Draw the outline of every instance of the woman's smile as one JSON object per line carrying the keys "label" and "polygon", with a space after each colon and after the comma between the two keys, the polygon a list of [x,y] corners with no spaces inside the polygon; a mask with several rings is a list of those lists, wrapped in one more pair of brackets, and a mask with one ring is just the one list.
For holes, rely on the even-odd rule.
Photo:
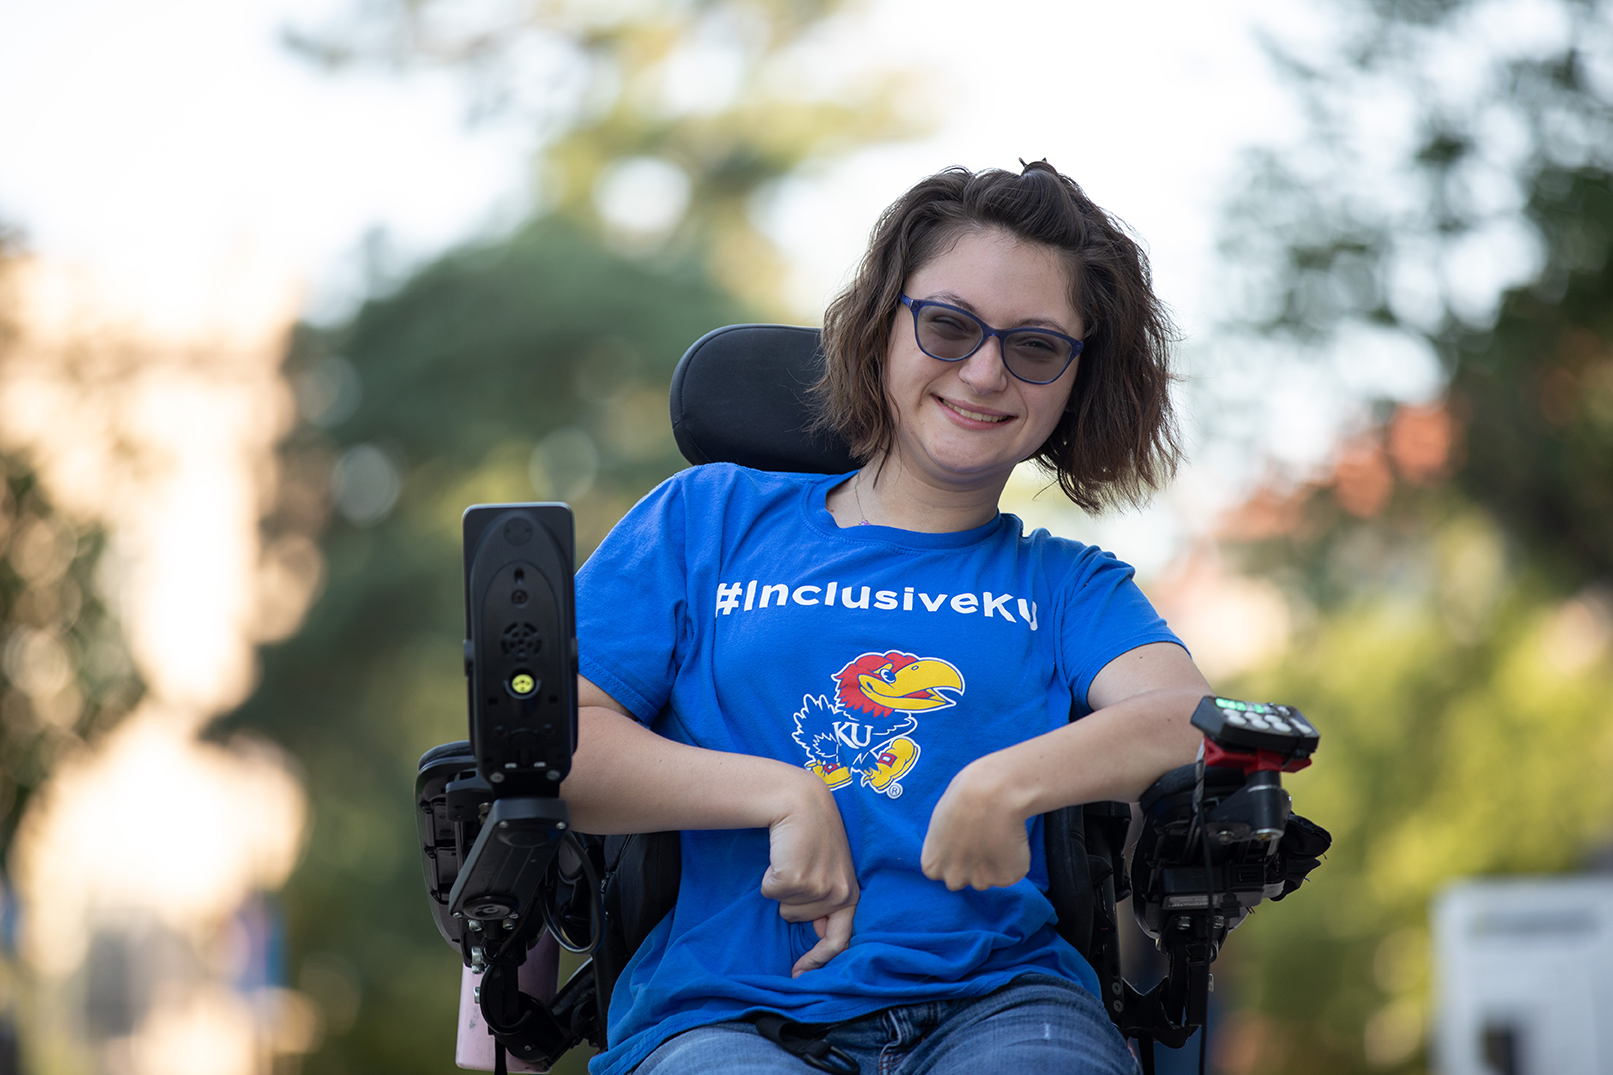
{"label": "woman's smile", "polygon": [[972,423],[988,426],[998,424],[1012,420],[1014,416],[996,412],[974,409],[954,401],[937,396],[937,400],[952,413]]}

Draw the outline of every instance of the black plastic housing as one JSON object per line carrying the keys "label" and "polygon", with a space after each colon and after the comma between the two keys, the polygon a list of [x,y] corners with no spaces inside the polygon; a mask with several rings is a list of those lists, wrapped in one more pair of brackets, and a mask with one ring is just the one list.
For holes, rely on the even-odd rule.
{"label": "black plastic housing", "polygon": [[1192,716],[1192,724],[1218,745],[1229,750],[1269,750],[1295,760],[1309,757],[1319,746],[1319,733],[1297,709],[1286,705],[1244,702],[1207,695],[1201,701]]}
{"label": "black plastic housing", "polygon": [[467,668],[471,747],[479,770],[498,798],[517,796],[554,797],[569,768],[577,734],[573,516],[565,503],[473,505],[463,515],[466,590]]}
{"label": "black plastic housing", "polygon": [[475,840],[483,815],[492,800],[491,790],[477,773],[469,742],[461,740],[436,746],[421,758],[415,788],[418,832],[425,882],[435,922],[446,942],[459,949],[464,920],[454,918],[450,908],[450,895],[459,874],[463,856]]}

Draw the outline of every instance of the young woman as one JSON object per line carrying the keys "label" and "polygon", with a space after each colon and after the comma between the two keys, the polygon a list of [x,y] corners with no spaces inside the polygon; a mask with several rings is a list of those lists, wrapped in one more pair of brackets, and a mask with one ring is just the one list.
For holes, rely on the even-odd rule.
{"label": "young woman", "polygon": [[1097,549],[1023,528],[997,504],[1013,466],[1036,458],[1084,508],[1135,499],[1169,475],[1177,459],[1168,397],[1170,332],[1139,247],[1071,181],[1042,161],[1021,172],[948,170],[919,183],[882,216],[855,280],[826,315],[822,417],[867,462],[850,476],[774,474],[715,464],[680,472],[637,504],[584,566],[577,578],[582,681],[579,747],[563,791],[579,829],[601,833],[682,829],[683,876],[677,907],[641,947],[617,986],[610,1015],[611,1048],[591,1064],[595,1075],[812,1071],[758,1031],[754,1017],[769,1012],[811,1026],[865,1072],[1131,1072],[1134,1062],[1096,997],[1095,972],[1054,930],[1038,817],[1065,804],[1134,799],[1159,775],[1192,759],[1200,738],[1187,719],[1209,686],[1131,581],[1131,568]]}

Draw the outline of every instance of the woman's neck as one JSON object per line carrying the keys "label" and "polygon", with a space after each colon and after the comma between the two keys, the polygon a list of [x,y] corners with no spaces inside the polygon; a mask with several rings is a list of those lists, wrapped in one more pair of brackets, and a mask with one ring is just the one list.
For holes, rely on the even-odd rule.
{"label": "woman's neck", "polygon": [[850,479],[829,492],[827,508],[841,528],[870,524],[926,533],[949,533],[972,529],[990,522],[998,514],[998,503],[1008,476],[966,486],[942,486],[925,481],[895,458],[871,460]]}

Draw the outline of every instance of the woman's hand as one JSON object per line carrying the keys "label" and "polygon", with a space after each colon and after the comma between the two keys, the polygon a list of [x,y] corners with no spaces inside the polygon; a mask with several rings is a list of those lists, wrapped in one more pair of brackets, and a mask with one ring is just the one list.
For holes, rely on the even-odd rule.
{"label": "woman's hand", "polygon": [[824,917],[814,919],[813,924],[820,942],[801,957],[792,969],[792,977],[799,977],[802,973],[823,966],[834,956],[845,950],[849,944],[855,908],[855,903]]}
{"label": "woman's hand", "polygon": [[933,810],[921,854],[921,867],[926,877],[943,882],[953,892],[968,886],[977,890],[1012,885],[1026,876],[1030,866],[1030,852],[1025,822],[1028,815],[1020,812],[1013,790],[1012,773],[1000,754],[980,758],[957,773]]}
{"label": "woman's hand", "polygon": [[822,966],[848,946],[855,907],[860,893],[841,816],[831,791],[812,773],[799,769],[801,777],[786,796],[785,810],[769,824],[770,864],[761,884],[762,896],[779,901],[781,916],[788,922],[812,921],[820,941],[792,967],[792,977]]}
{"label": "woman's hand", "polygon": [[1191,713],[1210,688],[1183,649],[1174,643],[1152,643],[1135,648],[1110,661],[1094,679],[1087,698],[1095,711],[1080,720],[977,759],[958,772],[934,808],[920,859],[924,874],[955,891],[967,886],[977,889],[1014,884],[1028,873],[1030,862],[1026,820],[1062,806],[1105,800],[1135,801],[1162,773],[1191,760],[1203,736],[1190,723]]}
{"label": "woman's hand", "polygon": [[813,922],[820,941],[795,964],[794,975],[822,966],[849,945],[854,910],[860,893],[841,816],[832,793],[819,777],[797,765],[765,758],[707,750],[665,739],[639,724],[620,703],[583,677],[578,678],[580,736],[571,771],[561,789],[571,808],[572,823],[581,830],[602,834],[688,829],[769,828],[770,862],[760,888],[762,896],[779,901],[781,915],[787,922]]}

